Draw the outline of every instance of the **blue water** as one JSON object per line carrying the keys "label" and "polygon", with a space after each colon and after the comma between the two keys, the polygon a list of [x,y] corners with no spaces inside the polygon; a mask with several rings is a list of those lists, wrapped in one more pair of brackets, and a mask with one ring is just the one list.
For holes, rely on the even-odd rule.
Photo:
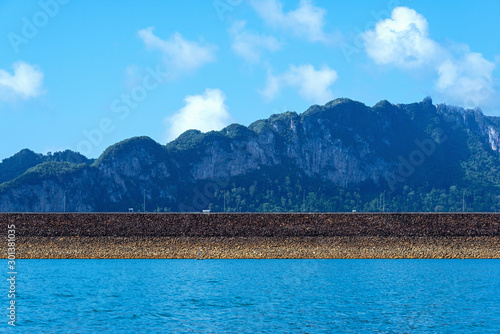
{"label": "blue water", "polygon": [[[306,333],[500,333],[500,260],[194,260],[19,260],[17,267],[17,325],[14,332],[25,333]],[[5,317],[0,332],[11,332]],[[3,305],[8,305],[3,293]]]}

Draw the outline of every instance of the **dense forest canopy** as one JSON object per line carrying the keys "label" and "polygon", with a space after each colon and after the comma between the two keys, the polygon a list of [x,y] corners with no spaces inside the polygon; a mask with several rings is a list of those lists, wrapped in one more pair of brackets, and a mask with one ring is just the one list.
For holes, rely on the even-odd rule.
{"label": "dense forest canopy", "polygon": [[418,103],[397,106],[383,100],[372,107],[347,99],[337,99],[322,106],[314,105],[303,113],[287,112],[254,122],[249,127],[233,124],[221,130],[204,133],[190,129],[170,143],[162,145],[147,137],[137,137],[125,140],[110,147],[95,161],[70,150],[42,155],[26,149],[0,162],[0,211],[102,211],[146,211],[169,212],[210,210],[220,212],[355,212],[404,211],[421,212],[500,211],[500,118],[483,116],[479,109],[470,110],[444,105],[433,105],[429,97]]}

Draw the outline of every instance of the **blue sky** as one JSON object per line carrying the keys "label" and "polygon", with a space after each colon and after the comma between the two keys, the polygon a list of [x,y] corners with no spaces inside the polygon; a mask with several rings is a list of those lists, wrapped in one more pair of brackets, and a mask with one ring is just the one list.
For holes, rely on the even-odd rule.
{"label": "blue sky", "polygon": [[481,108],[486,115],[500,115],[499,74],[500,46],[495,38],[500,30],[500,2],[484,0],[479,2],[463,1],[368,0],[364,1],[276,0],[154,1],[97,1],[55,0],[27,1],[1,0],[0,8],[0,159],[7,158],[25,147],[41,153],[72,149],[95,159],[107,147],[121,140],[146,134],[163,145],[191,127],[206,131],[221,128],[233,122],[248,125],[258,119],[289,110],[303,112],[312,104],[323,104],[334,98],[347,97],[371,106],[384,98],[393,103],[411,103],[430,95],[434,102]]}

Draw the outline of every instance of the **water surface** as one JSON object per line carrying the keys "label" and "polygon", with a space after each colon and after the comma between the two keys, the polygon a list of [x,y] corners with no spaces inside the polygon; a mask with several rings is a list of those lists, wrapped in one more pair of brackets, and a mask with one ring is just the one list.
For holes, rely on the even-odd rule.
{"label": "water surface", "polygon": [[500,333],[500,260],[156,260],[19,260],[18,264],[17,333],[92,333],[96,332],[129,333],[356,333],[364,332],[387,333]]}

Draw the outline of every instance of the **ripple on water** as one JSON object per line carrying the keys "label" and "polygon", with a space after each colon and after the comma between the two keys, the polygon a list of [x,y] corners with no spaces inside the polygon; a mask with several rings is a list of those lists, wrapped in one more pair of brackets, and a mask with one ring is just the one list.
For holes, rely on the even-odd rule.
{"label": "ripple on water", "polygon": [[97,331],[119,333],[141,332],[210,333],[232,332],[256,333],[296,332],[300,333],[357,332],[408,332],[491,333],[500,331],[500,260],[206,260],[19,260],[18,325],[22,332],[35,333],[91,333]]}

